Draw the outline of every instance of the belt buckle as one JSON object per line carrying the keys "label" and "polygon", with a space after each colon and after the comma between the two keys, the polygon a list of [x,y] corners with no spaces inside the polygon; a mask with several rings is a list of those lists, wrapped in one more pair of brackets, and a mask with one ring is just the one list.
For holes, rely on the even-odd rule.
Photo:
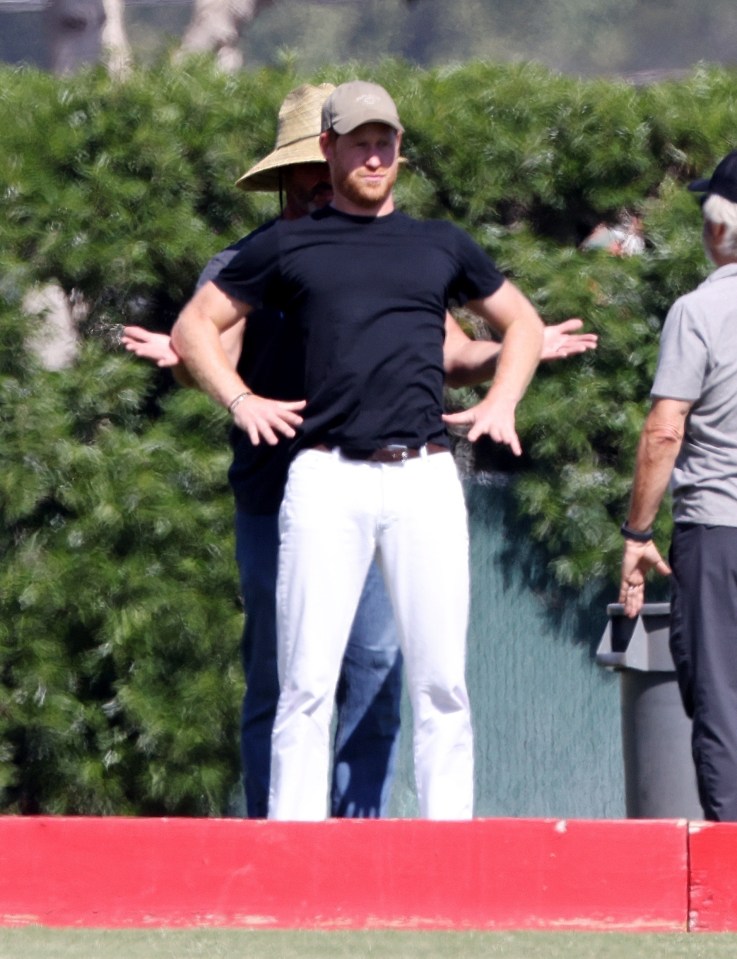
{"label": "belt buckle", "polygon": [[392,462],[398,462],[405,463],[408,458],[408,446],[401,444],[389,444],[385,449],[390,453]]}

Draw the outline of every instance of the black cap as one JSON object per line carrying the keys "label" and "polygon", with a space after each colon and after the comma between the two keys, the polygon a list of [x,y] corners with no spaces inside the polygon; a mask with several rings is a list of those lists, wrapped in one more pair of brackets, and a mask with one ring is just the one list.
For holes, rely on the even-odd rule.
{"label": "black cap", "polygon": [[721,160],[710,178],[697,180],[690,183],[688,189],[695,192],[710,193],[719,195],[732,202],[737,202],[737,150],[734,150]]}

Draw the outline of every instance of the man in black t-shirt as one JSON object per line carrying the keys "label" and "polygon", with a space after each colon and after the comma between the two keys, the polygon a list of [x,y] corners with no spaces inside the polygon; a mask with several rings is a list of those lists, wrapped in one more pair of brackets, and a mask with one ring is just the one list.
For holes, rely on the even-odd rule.
{"label": "man in black t-shirt", "polygon": [[[278,543],[278,515],[291,453],[288,444],[255,446],[236,425],[229,434],[234,456],[228,474],[235,500],[235,550],[246,616],[240,649],[246,684],[241,713],[241,753],[246,810],[249,818],[266,818],[270,779],[271,737],[279,693],[276,659],[276,590]],[[372,564],[360,599],[342,665],[337,693],[330,805],[331,816],[370,818],[387,815],[399,744],[402,663],[392,611],[380,571]],[[288,94],[279,111],[275,149],[249,169],[236,184],[246,191],[278,192],[283,200],[281,218],[291,222],[326,204],[332,196],[327,166],[319,148],[322,103],[334,87],[330,84],[300,86]],[[251,314],[245,331],[242,324],[227,331],[224,345],[237,372],[260,394],[285,398],[301,398],[304,363],[301,341],[287,318],[277,310],[264,309]],[[192,386],[167,336],[136,327],[126,327],[122,341],[128,349],[163,366],[173,366],[178,382]],[[244,245],[275,225],[273,220],[210,259],[198,281],[198,287],[217,276]],[[577,340],[563,338],[560,342],[571,348]],[[454,323],[449,339],[461,336]]]}
{"label": "man in black t-shirt", "polygon": [[[444,421],[467,425],[471,441],[485,434],[521,453],[513,415],[539,360],[543,325],[529,301],[505,279],[467,235],[448,223],[415,221],[394,210],[392,190],[396,176],[402,129],[392,99],[374,84],[349,83],[337,88],[323,107],[322,147],[331,169],[335,197],[331,207],[295,223],[279,223],[244,248],[214,282],[206,285],[183,311],[173,331],[173,345],[203,389],[228,408],[253,443],[276,444],[281,435],[293,441],[298,452],[291,466],[280,517],[281,532],[278,592],[280,697],[272,744],[272,781],[269,816],[282,819],[322,819],[325,815],[329,721],[339,665],[366,571],[375,553],[380,559],[399,627],[414,715],[414,761],[421,815],[438,819],[469,819],[473,801],[473,742],[464,672],[468,595],[467,527],[462,491],[448,447]],[[217,336],[260,305],[276,306],[300,326],[305,346],[305,400],[283,401],[256,396],[226,361]],[[493,384],[484,400],[464,413],[442,416],[444,314],[450,298],[465,302],[504,337]]]}

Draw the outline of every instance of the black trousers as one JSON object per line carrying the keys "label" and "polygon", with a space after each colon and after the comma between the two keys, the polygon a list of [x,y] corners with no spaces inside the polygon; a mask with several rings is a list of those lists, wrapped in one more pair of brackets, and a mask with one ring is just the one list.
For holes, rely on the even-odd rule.
{"label": "black trousers", "polygon": [[676,524],[670,554],[671,565],[673,570],[670,643],[684,707],[693,720],[692,746],[700,798],[706,819],[714,821],[737,821],[737,527]]}

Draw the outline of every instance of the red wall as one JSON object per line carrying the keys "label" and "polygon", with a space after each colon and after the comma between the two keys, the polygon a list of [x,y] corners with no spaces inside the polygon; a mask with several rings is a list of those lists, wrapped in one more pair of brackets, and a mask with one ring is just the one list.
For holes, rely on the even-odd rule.
{"label": "red wall", "polygon": [[[0,817],[0,925],[131,927],[221,926],[270,928],[589,929],[680,931],[691,929],[737,929],[737,827],[691,826],[692,861],[689,869],[689,824],[684,821],[590,821],[493,819],[445,823],[410,820],[289,823],[238,820]],[[729,891],[715,903],[716,887]]]}
{"label": "red wall", "polygon": [[737,824],[700,823],[690,823],[689,850],[690,858],[689,881],[689,928],[695,931],[737,931]]}

